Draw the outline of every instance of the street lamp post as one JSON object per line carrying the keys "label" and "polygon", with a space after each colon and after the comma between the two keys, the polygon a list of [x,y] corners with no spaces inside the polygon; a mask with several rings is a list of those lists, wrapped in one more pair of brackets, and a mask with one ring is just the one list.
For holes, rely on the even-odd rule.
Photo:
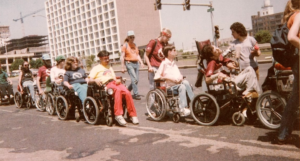
{"label": "street lamp post", "polygon": [[[11,73],[9,71],[8,58],[7,54],[8,56],[6,43],[3,42],[3,39],[1,43],[5,46],[5,50],[6,54],[5,52],[6,56],[6,67],[7,73]],[[10,33],[6,34],[6,38],[4,39],[7,39],[8,38],[10,34],[8,34]],[[2,37],[3,33],[0,33],[0,37],[2,38],[4,37]]]}

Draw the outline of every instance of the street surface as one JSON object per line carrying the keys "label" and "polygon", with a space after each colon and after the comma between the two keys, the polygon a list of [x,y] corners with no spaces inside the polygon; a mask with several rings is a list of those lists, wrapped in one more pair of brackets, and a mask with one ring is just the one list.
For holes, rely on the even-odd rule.
{"label": "street surface", "polygon": [[[93,126],[83,122],[76,123],[76,120],[62,121],[58,120],[58,116],[50,116],[45,112],[39,112],[33,108],[28,110],[24,109],[18,109],[13,105],[0,107],[0,161],[18,160],[27,161],[81,160],[138,160],[149,161],[154,160],[159,161],[174,160],[203,160],[207,161],[224,160],[270,160],[274,161],[278,160],[300,160],[299,138],[294,145],[277,145],[271,144],[272,138],[276,136],[276,131],[264,128],[258,120],[252,125],[247,124],[241,127],[234,126],[230,123],[219,123],[214,126],[201,126],[195,123],[191,117],[181,121],[175,124],[170,117],[158,122],[153,121],[144,115],[146,111],[145,104],[145,97],[149,89],[146,71],[140,72],[139,91],[142,96],[142,100],[134,100],[137,111],[140,124],[136,125],[129,123],[127,127],[120,127],[116,125],[109,127],[105,125],[104,121],[99,125]],[[196,80],[197,72],[195,68],[179,69],[193,85]],[[260,64],[260,85],[264,81],[267,70],[271,64]],[[127,77],[127,85],[131,82],[128,74],[116,73],[119,76]],[[293,134],[299,137],[299,123],[298,121]],[[14,86],[16,92],[16,86],[17,78],[13,78]],[[199,93],[201,89],[194,89],[195,94]]]}

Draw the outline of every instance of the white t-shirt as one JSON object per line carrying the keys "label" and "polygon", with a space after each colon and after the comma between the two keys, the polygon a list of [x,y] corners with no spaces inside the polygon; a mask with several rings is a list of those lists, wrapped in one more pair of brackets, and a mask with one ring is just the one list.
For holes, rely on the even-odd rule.
{"label": "white t-shirt", "polygon": [[233,41],[233,45],[236,51],[238,51],[238,47],[240,50],[240,56],[239,61],[241,69],[244,69],[250,66],[254,68],[258,67],[258,64],[256,58],[251,53],[253,49],[253,48],[257,42],[253,37],[249,36],[247,36],[245,40],[242,42],[238,41],[240,40],[235,40]]}
{"label": "white t-shirt", "polygon": [[58,68],[55,66],[56,67],[52,67],[50,72],[51,82],[55,82],[55,78],[59,78],[57,77],[62,76],[62,80],[63,78],[65,73],[65,69],[62,69]]}

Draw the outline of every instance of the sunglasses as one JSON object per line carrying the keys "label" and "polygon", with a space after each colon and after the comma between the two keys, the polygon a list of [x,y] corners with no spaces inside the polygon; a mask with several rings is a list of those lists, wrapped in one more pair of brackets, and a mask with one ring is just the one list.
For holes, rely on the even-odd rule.
{"label": "sunglasses", "polygon": [[134,39],[136,37],[134,36],[129,36],[129,38]]}
{"label": "sunglasses", "polygon": [[24,64],[24,66],[28,66],[28,64]]}

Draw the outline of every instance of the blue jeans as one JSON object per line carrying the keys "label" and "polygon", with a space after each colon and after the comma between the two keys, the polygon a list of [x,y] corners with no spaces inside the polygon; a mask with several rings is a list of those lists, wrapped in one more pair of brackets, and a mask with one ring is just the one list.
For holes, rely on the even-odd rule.
{"label": "blue jeans", "polygon": [[82,104],[83,104],[85,99],[86,99],[87,95],[87,86],[88,88],[87,84],[74,83],[73,85],[72,83],[73,88],[75,91],[76,93],[77,91],[78,96],[80,99]]}
{"label": "blue jeans", "polygon": [[294,76],[293,86],[293,90],[292,91],[289,99],[284,110],[281,122],[281,127],[280,125],[278,139],[282,140],[287,139],[288,136],[291,135],[293,129],[293,125],[298,116],[297,109],[298,111],[299,103],[299,58],[294,64],[292,67],[292,71]]}
{"label": "blue jeans", "polygon": [[32,98],[32,100],[35,100],[35,93],[33,83],[34,82],[30,80],[28,81],[23,82],[22,86],[24,87],[28,87],[30,92],[30,94]]}
{"label": "blue jeans", "polygon": [[126,62],[126,66],[128,73],[129,74],[131,79],[131,83],[128,88],[128,89],[130,92],[133,88],[133,93],[135,96],[138,95],[138,89],[139,73],[139,63],[137,62],[132,62],[124,61]]}
{"label": "blue jeans", "polygon": [[155,86],[154,79],[155,74],[158,69],[158,67],[156,67],[152,66],[153,72],[148,72],[148,78],[150,86],[150,90],[153,90]]}
{"label": "blue jeans", "polygon": [[190,85],[188,81],[187,80],[183,80],[182,83],[171,87],[170,89],[173,91],[176,90],[178,90],[179,94],[179,108],[183,108],[188,107],[187,99],[186,95],[187,97],[187,94],[191,102],[193,100],[194,96],[194,94]]}

